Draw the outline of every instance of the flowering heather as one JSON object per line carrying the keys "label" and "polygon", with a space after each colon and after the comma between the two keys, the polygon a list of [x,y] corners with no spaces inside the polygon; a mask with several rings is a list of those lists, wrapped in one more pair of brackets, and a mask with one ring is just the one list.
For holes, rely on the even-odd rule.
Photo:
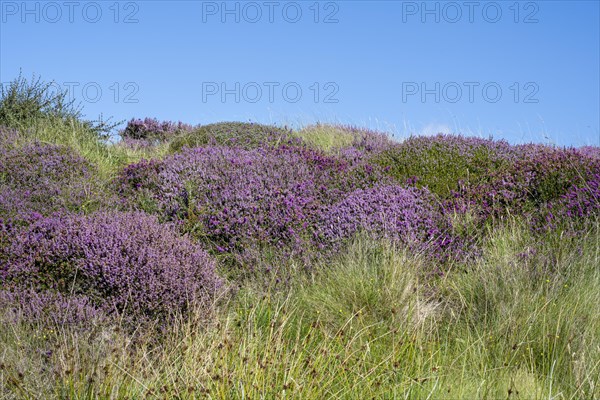
{"label": "flowering heather", "polygon": [[143,202],[152,204],[167,220],[183,220],[189,228],[213,244],[218,251],[239,252],[243,253],[262,244],[267,244],[281,248],[285,247],[301,253],[305,237],[310,237],[309,230],[321,205],[335,202],[354,189],[368,186],[379,179],[375,170],[364,165],[353,167],[346,162],[310,149],[281,146],[276,148],[261,148],[252,150],[224,147],[203,147],[185,150],[160,162],[144,162],[127,168],[120,177],[120,190],[123,195]]}
{"label": "flowering heather", "polygon": [[316,233],[316,237],[322,248],[331,247],[335,248],[355,235],[359,231],[365,232],[375,238],[384,238],[407,245],[414,250],[423,252],[438,259],[446,258],[450,249],[454,251],[454,256],[459,257],[458,239],[452,236],[450,224],[436,205],[433,197],[427,189],[407,188],[396,185],[388,185],[365,189],[359,189],[349,194],[345,199],[323,210]]}
{"label": "flowering heather", "polygon": [[383,133],[353,126],[340,125],[334,127],[351,135],[352,139],[352,147],[367,154],[377,154],[388,149],[395,144],[389,136]]}
{"label": "flowering heather", "polygon": [[134,119],[130,120],[124,130],[120,132],[120,136],[124,139],[146,140],[153,141],[165,141],[182,132],[189,131],[193,129],[191,125],[180,122],[164,121],[159,121],[154,118],[147,118],[143,119]]}
{"label": "flowering heather", "polygon": [[585,230],[589,222],[593,224],[600,215],[600,170],[590,176],[585,182],[571,186],[566,193],[559,198],[548,203],[541,211],[535,222],[535,228],[543,231],[559,227],[575,235],[580,234],[582,230]]}
{"label": "flowering heather", "polygon": [[333,153],[353,163],[364,161],[366,157],[380,152],[388,148],[394,144],[390,137],[382,133],[352,126],[340,125],[331,125],[316,123],[318,124],[306,126],[296,134],[308,145],[325,151],[329,153]]}
{"label": "flowering heather", "polygon": [[23,288],[19,290],[4,290],[0,289],[0,310],[11,313],[8,316],[15,321],[23,320],[45,324],[54,325],[62,325],[66,324],[84,327],[94,321],[98,322],[106,319],[104,313],[92,304],[87,296],[69,295],[61,293],[46,291],[41,293],[31,289]]}
{"label": "flowering heather", "polygon": [[600,147],[594,146],[583,146],[576,149],[576,150],[583,155],[593,158],[598,159],[600,159]]}
{"label": "flowering heather", "polygon": [[65,210],[76,210],[87,204],[98,191],[98,183],[94,174],[95,170],[92,165],[67,147],[33,142],[20,147],[0,147],[0,216],[21,219],[25,218],[32,212],[48,214],[54,211]]}
{"label": "flowering heather", "polygon": [[107,314],[120,313],[129,321],[138,321],[148,318],[165,317],[178,313],[185,313],[190,304],[205,303],[218,290],[222,283],[215,273],[215,264],[209,255],[198,246],[179,234],[173,227],[158,223],[157,218],[141,213],[98,213],[85,216],[56,216],[39,219],[25,228],[16,229],[9,226],[3,229],[4,234],[13,233],[0,254],[0,279],[3,283],[3,289],[14,293],[15,298],[28,298],[31,289],[43,297],[48,293],[59,293],[58,299],[72,300],[83,313],[92,306]]}
{"label": "flowering heather", "polygon": [[465,184],[472,184],[485,181],[491,172],[502,168],[517,158],[514,149],[505,141],[439,134],[431,137],[413,137],[393,146],[372,158],[372,162],[384,167],[388,174],[401,183],[409,181],[415,182],[419,187],[426,187],[432,192],[444,198],[449,198],[454,190]]}
{"label": "flowering heather", "polygon": [[[519,158],[503,168],[490,172],[487,181],[466,187],[461,188],[455,195],[455,203],[462,207],[466,204],[477,211],[484,220],[490,217],[500,217],[507,214],[520,215],[529,215],[537,213],[550,203],[558,200],[572,190],[580,191],[582,189],[572,189],[588,187],[587,180],[592,179],[600,170],[600,160],[583,154],[577,149],[562,149],[536,144],[514,146]],[[575,199],[574,194],[570,194],[572,201]]]}
{"label": "flowering heather", "polygon": [[127,137],[122,139],[115,145],[128,150],[135,151],[146,151],[151,150],[155,144],[152,140],[146,139],[135,139]]}
{"label": "flowering heather", "polygon": [[587,217],[600,212],[600,171],[598,171],[582,185],[575,185],[570,188],[565,195],[560,199],[565,209],[566,216],[570,218]]}

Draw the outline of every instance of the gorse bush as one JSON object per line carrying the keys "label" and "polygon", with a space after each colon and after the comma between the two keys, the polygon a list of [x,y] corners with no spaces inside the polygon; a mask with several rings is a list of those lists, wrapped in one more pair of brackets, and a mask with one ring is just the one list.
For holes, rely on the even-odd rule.
{"label": "gorse bush", "polygon": [[31,142],[20,146],[0,145],[0,217],[9,218],[25,219],[32,213],[41,213],[46,215],[55,211],[81,211],[95,206],[107,198],[106,194],[101,194],[101,185],[94,167],[68,147],[45,144],[37,142]]}
{"label": "gorse bush", "polygon": [[25,129],[32,126],[41,121],[50,121],[66,123],[77,121],[82,123],[84,127],[100,139],[107,139],[112,130],[119,123],[111,123],[107,120],[100,119],[96,121],[87,120],[83,119],[82,108],[75,106],[75,99],[68,100],[68,91],[57,89],[58,85],[53,82],[45,82],[38,78],[33,77],[30,81],[20,75],[7,85],[2,85],[0,96],[0,125],[14,128]]}
{"label": "gorse bush", "polygon": [[[164,322],[176,314],[184,314],[192,307],[208,303],[222,285],[222,281],[215,275],[215,262],[204,250],[186,238],[179,235],[173,227],[159,223],[156,218],[142,213],[111,213],[95,213],[88,216],[57,216],[41,218],[25,228],[14,228],[5,224],[2,233],[13,237],[3,240],[9,243],[0,252],[0,276],[4,291],[13,292],[13,299],[30,299],[32,290],[42,296],[54,296],[60,301],[76,299],[75,303],[84,317],[89,314],[90,306],[107,315],[117,314],[126,321],[138,323],[159,318]],[[33,317],[39,315],[29,302],[21,306]],[[77,319],[77,315],[70,315],[70,319]],[[11,296],[3,295],[5,300]]]}
{"label": "gorse bush", "polygon": [[401,183],[405,183],[411,180],[416,180],[416,184],[421,187],[427,187],[430,191],[443,198],[451,198],[452,192],[459,189],[462,184],[472,185],[485,180],[491,172],[501,169],[515,159],[516,155],[512,147],[506,141],[495,141],[488,139],[439,134],[431,137],[412,137],[381,152],[374,154],[372,162],[384,167],[388,174]]}
{"label": "gorse bush", "polygon": [[173,138],[169,145],[172,152],[176,152],[186,147],[190,148],[210,145],[213,146],[227,146],[248,149],[253,149],[265,146],[292,145],[301,145],[302,141],[292,135],[292,131],[286,128],[279,127],[255,123],[233,122],[224,122],[200,126],[193,129]]}
{"label": "gorse bush", "polygon": [[48,116],[67,119],[72,118],[76,119],[80,117],[80,110],[74,106],[74,100],[67,100],[67,92],[56,91],[53,82],[47,83],[38,78],[33,77],[30,82],[21,75],[7,85],[2,87],[2,91],[0,101],[0,125],[15,127],[23,125],[39,118]]}

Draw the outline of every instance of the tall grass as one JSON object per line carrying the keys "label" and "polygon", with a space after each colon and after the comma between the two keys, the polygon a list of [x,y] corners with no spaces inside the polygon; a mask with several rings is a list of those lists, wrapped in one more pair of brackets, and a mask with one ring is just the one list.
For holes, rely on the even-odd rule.
{"label": "tall grass", "polygon": [[514,220],[489,235],[483,258],[466,269],[457,268],[439,279],[423,276],[423,260],[388,244],[358,237],[334,263],[320,266],[311,278],[301,274],[293,278],[288,291],[245,286],[233,299],[214,308],[217,318],[208,325],[192,319],[179,321],[159,344],[149,337],[120,333],[117,327],[102,327],[82,333],[60,325],[50,329],[24,325],[5,318],[0,326],[0,379],[3,397],[32,398],[284,398],[313,399],[324,398],[448,398],[597,399],[600,380],[600,310],[600,236],[597,224],[588,234],[571,241],[546,241],[535,254],[526,250],[534,244],[524,224]]}
{"label": "tall grass", "polygon": [[310,145],[328,152],[334,152],[339,149],[351,145],[355,138],[352,133],[337,126],[322,124],[306,126],[295,134]]}

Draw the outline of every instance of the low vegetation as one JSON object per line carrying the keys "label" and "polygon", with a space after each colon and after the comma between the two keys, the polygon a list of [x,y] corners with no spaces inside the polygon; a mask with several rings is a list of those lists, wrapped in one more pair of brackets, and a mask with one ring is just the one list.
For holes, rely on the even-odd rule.
{"label": "low vegetation", "polygon": [[197,126],[148,118],[130,120],[114,144],[104,134],[107,126],[88,121],[47,84],[18,77],[0,99],[0,398],[155,399],[335,398],[512,399],[594,399],[600,397],[600,153],[598,147],[562,148],[539,144],[513,145],[503,141],[448,135],[409,138],[399,143],[382,133],[346,126],[315,125],[299,130],[249,123],[225,123]]}

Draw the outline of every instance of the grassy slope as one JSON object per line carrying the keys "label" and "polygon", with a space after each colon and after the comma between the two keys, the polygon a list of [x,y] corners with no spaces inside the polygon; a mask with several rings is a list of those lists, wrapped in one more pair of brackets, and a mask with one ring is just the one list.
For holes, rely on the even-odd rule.
{"label": "grassy slope", "polygon": [[[600,397],[600,348],[597,343],[600,333],[600,234],[598,228],[572,242],[551,237],[541,244],[532,242],[526,226],[516,220],[489,234],[482,261],[431,281],[419,275],[425,262],[398,249],[359,237],[336,263],[320,266],[314,276],[297,275],[287,292],[247,286],[228,302],[215,305],[216,322],[183,321],[175,326],[161,346],[152,346],[150,337],[133,340],[115,328],[100,327],[89,333],[75,332],[64,326],[46,327],[25,326],[0,315],[0,398],[183,398],[287,398],[310,399],[337,398],[462,398],[591,399]],[[121,166],[153,153],[99,145],[77,128],[41,124],[28,135],[44,141],[69,145],[97,164],[107,180]],[[529,247],[537,247],[537,253],[525,259],[520,254]],[[314,143],[331,143],[329,138],[315,138]],[[154,156],[165,154],[162,148]]]}

